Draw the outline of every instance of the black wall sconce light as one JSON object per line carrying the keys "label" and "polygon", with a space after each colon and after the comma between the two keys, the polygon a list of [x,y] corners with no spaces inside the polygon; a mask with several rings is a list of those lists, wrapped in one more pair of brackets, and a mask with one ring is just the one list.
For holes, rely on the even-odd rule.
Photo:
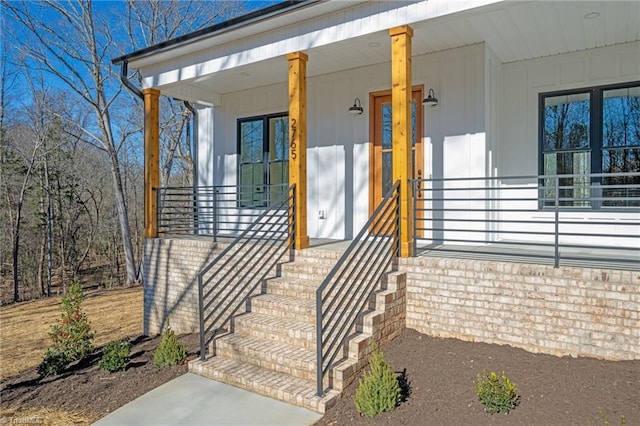
{"label": "black wall sconce light", "polygon": [[349,113],[355,115],[359,115],[363,113],[363,109],[360,102],[359,98],[355,98],[353,106],[351,106],[348,110]]}
{"label": "black wall sconce light", "polygon": [[430,88],[427,97],[423,100],[422,104],[424,105],[433,107],[438,105],[439,101],[438,100],[435,96],[434,91],[432,88]]}

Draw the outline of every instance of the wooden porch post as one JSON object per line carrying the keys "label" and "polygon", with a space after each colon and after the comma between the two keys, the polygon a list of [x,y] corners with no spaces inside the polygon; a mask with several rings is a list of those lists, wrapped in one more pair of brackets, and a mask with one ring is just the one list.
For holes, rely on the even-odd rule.
{"label": "wooden porch post", "polygon": [[304,52],[295,52],[287,55],[288,64],[289,120],[289,184],[295,184],[296,217],[295,222],[295,249],[309,248],[309,239],[307,231],[307,167],[306,163],[307,141],[307,114],[306,83],[306,64],[308,57]]}
{"label": "wooden porch post", "polygon": [[143,90],[144,100],[144,170],[145,174],[144,183],[144,217],[145,237],[150,238],[156,238],[158,234],[156,219],[156,198],[153,188],[160,186],[159,157],[159,102],[160,90],[149,88]]}
{"label": "wooden porch post", "polygon": [[412,177],[412,142],[411,137],[412,133],[411,118],[412,110],[411,43],[413,32],[411,26],[401,26],[388,30],[392,40],[391,46],[392,54],[392,169],[393,182],[400,180],[399,200],[400,204],[400,257],[409,257],[413,255],[413,197],[409,181]]}

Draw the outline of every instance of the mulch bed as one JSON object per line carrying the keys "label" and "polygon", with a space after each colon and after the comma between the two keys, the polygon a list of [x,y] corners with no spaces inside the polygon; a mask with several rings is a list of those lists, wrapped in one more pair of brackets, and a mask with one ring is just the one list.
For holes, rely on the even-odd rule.
{"label": "mulch bed", "polygon": [[[317,425],[504,425],[590,425],[621,424],[621,414],[625,417],[627,425],[640,425],[640,360],[611,362],[587,358],[558,357],[533,353],[507,346],[465,342],[459,340],[430,338],[412,330],[406,330],[401,336],[382,349],[386,359],[398,374],[404,372],[410,391],[409,397],[394,410],[371,419],[361,417],[357,412],[353,401],[356,387],[355,383],[347,389],[346,394]],[[484,368],[488,371],[504,372],[517,386],[521,401],[519,406],[508,414],[486,414],[475,396],[473,381]]]}
{"label": "mulch bed", "polygon": [[[97,349],[89,358],[78,363],[73,364],[62,374],[40,380],[35,369],[27,371],[17,376],[12,377],[0,383],[0,400],[3,408],[21,408],[54,407],[60,410],[86,414],[89,419],[96,420],[153,389],[187,372],[186,362],[181,365],[165,368],[158,368],[153,365],[153,354],[160,340],[160,336],[154,337],[139,336],[128,339],[131,343],[131,360],[126,370],[121,372],[109,373],[98,368],[98,362],[102,355],[101,349]],[[199,339],[197,334],[182,335],[178,339],[187,345],[190,359],[196,358],[199,348]]]}
{"label": "mulch bed", "polygon": [[[409,392],[408,398],[393,412],[382,414],[373,419],[362,418],[356,411],[353,401],[355,384],[348,388],[344,397],[317,424],[321,426],[350,424],[357,425],[574,425],[619,425],[623,414],[627,425],[640,425],[640,360],[612,362],[585,358],[564,358],[532,353],[506,346],[430,338],[411,330],[407,330],[382,350],[395,371],[405,374]],[[3,407],[53,407],[67,411],[85,413],[92,421],[103,416],[154,388],[186,372],[186,364],[162,370],[153,366],[151,357],[160,339],[140,336],[132,339],[132,360],[126,371],[112,374],[98,370],[97,363],[102,353],[98,350],[86,361],[71,367],[59,376],[39,380],[34,369],[0,382],[0,399]],[[473,381],[483,369],[506,373],[517,385],[521,400],[520,405],[507,415],[485,413],[474,392]],[[198,335],[193,334],[179,337],[188,347],[191,360],[198,354]]]}

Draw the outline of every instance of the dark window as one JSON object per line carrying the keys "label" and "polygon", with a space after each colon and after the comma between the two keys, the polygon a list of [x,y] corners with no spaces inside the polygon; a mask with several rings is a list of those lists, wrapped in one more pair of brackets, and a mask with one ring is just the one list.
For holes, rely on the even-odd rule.
{"label": "dark window", "polygon": [[544,179],[544,206],[554,206],[556,177],[558,178],[560,205],[573,207],[630,206],[639,206],[640,188],[640,82],[622,85],[592,88],[540,95],[540,145],[541,149],[540,174],[550,177]]}
{"label": "dark window", "polygon": [[288,177],[288,154],[289,148],[288,125],[288,115],[285,113],[238,119],[239,188],[240,206],[245,207],[263,207],[273,202],[280,202],[287,195]]}

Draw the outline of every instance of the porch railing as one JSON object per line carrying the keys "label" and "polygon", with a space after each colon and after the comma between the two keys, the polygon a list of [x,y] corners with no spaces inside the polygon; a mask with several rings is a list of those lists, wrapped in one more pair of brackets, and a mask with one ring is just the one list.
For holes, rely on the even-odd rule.
{"label": "porch railing", "polygon": [[614,261],[637,267],[640,263],[640,173],[553,175],[429,179],[413,180],[413,189],[416,199],[414,206],[414,243],[417,249],[516,256],[553,259],[556,268],[563,260]]}
{"label": "porch railing", "polygon": [[216,239],[220,236],[236,236],[257,219],[268,206],[281,203],[288,196],[288,184],[278,184],[276,185],[248,185],[233,186],[229,185],[186,187],[162,187],[154,188],[157,206],[157,226],[159,235],[209,235]]}
{"label": "porch railing", "polygon": [[316,291],[316,338],[317,358],[316,362],[317,382],[317,395],[324,395],[323,380],[338,356],[342,353],[344,344],[349,334],[353,332],[357,321],[366,309],[368,301],[385,273],[393,269],[393,262],[399,251],[399,182],[395,182],[373,214]]}
{"label": "porch railing", "polygon": [[265,279],[276,276],[276,268],[285,255],[291,254],[295,238],[295,206],[294,185],[288,188],[287,196],[278,202],[270,205],[207,266],[197,276],[199,294],[200,340],[201,360],[205,359],[207,345],[214,341],[215,337],[229,325],[232,317],[246,305],[250,297],[256,294]]}

